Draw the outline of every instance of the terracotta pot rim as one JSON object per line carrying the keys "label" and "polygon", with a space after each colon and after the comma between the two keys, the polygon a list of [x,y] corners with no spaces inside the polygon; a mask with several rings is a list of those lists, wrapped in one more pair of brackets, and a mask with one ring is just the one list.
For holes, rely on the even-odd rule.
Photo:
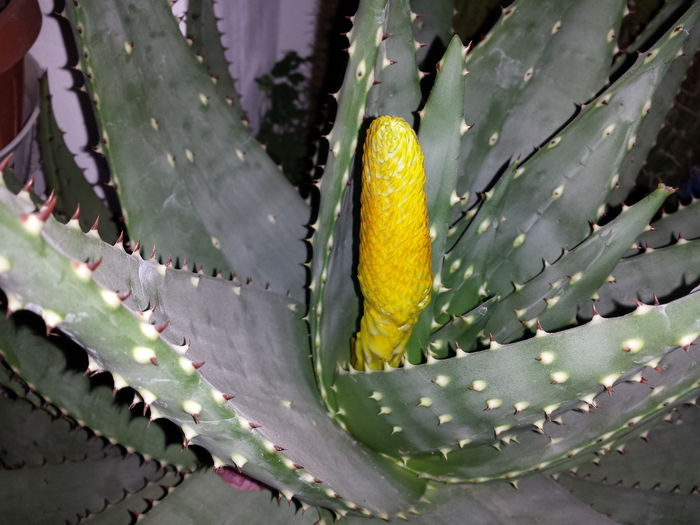
{"label": "terracotta pot rim", "polygon": [[6,71],[16,64],[25,56],[36,40],[42,25],[42,15],[37,0],[10,0],[9,4],[0,12],[0,74]]}

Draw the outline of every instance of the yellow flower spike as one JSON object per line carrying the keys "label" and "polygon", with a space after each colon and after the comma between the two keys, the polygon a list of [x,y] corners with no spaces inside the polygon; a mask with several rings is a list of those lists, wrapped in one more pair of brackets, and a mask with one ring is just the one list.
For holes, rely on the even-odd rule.
{"label": "yellow flower spike", "polygon": [[368,130],[364,147],[361,196],[359,260],[358,276],[364,300],[364,312],[353,350],[353,364],[356,369],[382,369],[385,363],[395,367],[401,363],[405,347],[421,312],[429,303],[432,280],[431,271],[431,242],[428,225],[423,154],[413,129],[400,117],[382,116],[373,121]]}

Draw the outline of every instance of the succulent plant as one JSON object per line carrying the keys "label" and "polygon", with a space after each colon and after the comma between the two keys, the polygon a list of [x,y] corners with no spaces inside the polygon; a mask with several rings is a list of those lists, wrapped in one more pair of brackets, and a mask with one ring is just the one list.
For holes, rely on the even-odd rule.
{"label": "succulent plant", "polygon": [[[40,131],[44,174],[53,192],[43,201],[6,169],[0,195],[0,282],[9,319],[0,323],[3,487],[1,508],[11,522],[91,519],[96,522],[259,523],[365,522],[402,519],[420,523],[691,523],[700,511],[697,449],[700,315],[700,206],[691,194],[665,205],[673,189],[663,184],[651,189],[636,184],[700,43],[700,4],[672,1],[638,31],[625,54],[616,48],[625,2],[519,0],[503,10],[494,26],[472,47],[452,36],[435,71],[421,82],[414,31],[424,39],[445,38],[453,4],[441,1],[417,18],[408,0],[362,0],[352,20],[345,77],[337,101],[333,127],[321,141],[318,163],[324,170],[307,200],[289,182],[247,128],[218,42],[211,0],[190,1],[187,38],[183,38],[166,1],[97,3],[71,0],[65,6],[99,130],[99,152],[106,160],[124,217],[114,217],[73,163],[51,113],[46,84]],[[388,197],[389,208],[360,199],[362,166],[402,164],[405,158],[363,141],[370,121],[384,114],[405,119],[387,140],[401,142],[416,127],[425,172],[424,199],[430,243],[430,302],[408,316],[416,323],[389,364],[353,365],[352,350],[363,314],[382,309],[364,283],[376,279],[402,301],[411,287],[409,233],[388,256],[403,254],[393,273],[362,252],[363,237],[387,246],[392,239],[376,216],[415,220],[415,208]],[[87,353],[86,374],[108,377],[106,389],[66,366],[63,355],[79,347]],[[185,447],[165,446],[160,421],[177,424]],[[120,396],[133,392],[140,418],[113,402],[112,389]],[[48,337],[32,328],[29,310],[42,317]],[[219,478],[203,465],[198,446],[209,453]]]}

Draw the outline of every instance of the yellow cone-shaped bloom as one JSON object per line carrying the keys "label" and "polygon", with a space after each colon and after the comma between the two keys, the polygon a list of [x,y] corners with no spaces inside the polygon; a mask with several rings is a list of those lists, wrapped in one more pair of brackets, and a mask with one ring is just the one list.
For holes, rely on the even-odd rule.
{"label": "yellow cone-shaped bloom", "polygon": [[421,312],[430,301],[431,278],[431,241],[429,233],[425,190],[425,177],[422,152],[414,131],[402,118],[383,116],[373,121],[369,128],[364,146],[360,214],[360,232],[358,276],[364,300],[364,311],[353,352],[354,366],[358,369],[382,369],[385,362],[393,366],[399,366],[407,342]]}

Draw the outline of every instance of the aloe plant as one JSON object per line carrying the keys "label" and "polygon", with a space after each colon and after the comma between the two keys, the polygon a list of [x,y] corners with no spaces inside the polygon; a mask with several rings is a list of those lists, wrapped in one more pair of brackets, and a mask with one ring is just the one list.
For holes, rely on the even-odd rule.
{"label": "aloe plant", "polygon": [[[51,114],[46,86],[40,137],[45,175],[54,192],[43,202],[6,170],[0,193],[0,282],[9,319],[0,323],[2,402],[2,512],[12,520],[183,523],[280,523],[408,521],[419,523],[690,523],[698,513],[696,397],[700,388],[697,348],[700,326],[698,201],[659,213],[673,189],[662,184],[647,191],[635,183],[700,43],[699,4],[688,2],[660,11],[650,36],[640,33],[636,61],[615,60],[624,2],[519,0],[502,11],[496,25],[473,46],[451,37],[428,94],[422,94],[414,34],[444,37],[452,11],[449,1],[421,19],[406,0],[362,0],[352,20],[345,77],[340,91],[316,192],[304,201],[248,130],[217,43],[211,1],[190,2],[188,37],[183,38],[166,1],[97,3],[74,0],[61,13],[70,21],[100,135],[99,153],[106,159],[123,216],[112,216],[73,163]],[[370,120],[390,114],[409,138],[416,128],[426,180],[417,201],[426,201],[431,300],[409,316],[415,324],[386,363],[353,361],[352,348],[372,291],[359,285],[376,278],[403,301],[410,265],[400,264],[389,278],[381,257],[363,257],[363,236],[389,244],[383,223],[372,222],[372,203],[359,203],[361,166],[380,161],[363,139]],[[110,378],[105,389],[64,364],[66,353],[86,360],[85,374]],[[180,429],[182,445],[166,446],[160,422],[167,420]],[[415,209],[389,197],[388,214],[407,221]],[[110,390],[129,398],[146,419],[114,404]],[[48,337],[36,330],[26,309],[42,317]],[[380,162],[401,164],[390,150]],[[377,349],[367,336],[362,351]],[[208,469],[204,449],[220,477]]]}

